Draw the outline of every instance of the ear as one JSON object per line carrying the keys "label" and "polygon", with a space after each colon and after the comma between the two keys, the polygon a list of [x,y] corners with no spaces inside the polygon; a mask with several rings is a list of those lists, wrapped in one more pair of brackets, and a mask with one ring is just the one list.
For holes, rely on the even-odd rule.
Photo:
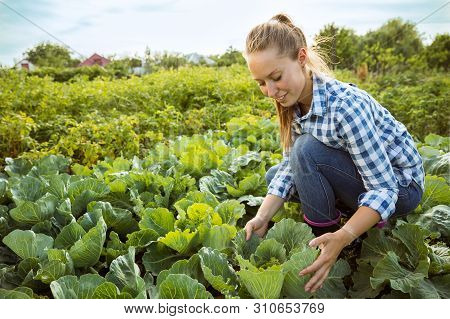
{"label": "ear", "polygon": [[306,48],[301,48],[298,53],[297,60],[303,68],[305,66],[306,62],[307,53]]}

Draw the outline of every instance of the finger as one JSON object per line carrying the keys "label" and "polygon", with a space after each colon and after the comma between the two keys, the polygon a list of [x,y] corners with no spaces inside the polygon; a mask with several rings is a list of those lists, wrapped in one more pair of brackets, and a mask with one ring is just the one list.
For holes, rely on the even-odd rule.
{"label": "finger", "polygon": [[325,234],[320,236],[310,241],[309,244],[310,247],[316,247],[320,245],[320,244],[324,244],[328,239],[328,233]]}
{"label": "finger", "polygon": [[253,226],[251,223],[249,223],[245,226],[246,236],[246,240],[249,240],[251,237]]}
{"label": "finger", "polygon": [[322,278],[326,271],[326,269],[322,268],[315,273],[315,274],[308,282],[305,286],[305,291],[309,291],[312,292],[312,288],[316,286],[316,285],[320,280]]}
{"label": "finger", "polygon": [[299,274],[300,275],[302,276],[310,273],[315,272],[321,268],[324,265],[325,261],[323,255],[320,255],[316,260],[314,263],[300,271]]}
{"label": "finger", "polygon": [[321,277],[316,283],[317,284],[313,285],[311,289],[311,293],[315,293],[317,290],[321,288],[329,273],[330,269],[331,268],[328,268]]}

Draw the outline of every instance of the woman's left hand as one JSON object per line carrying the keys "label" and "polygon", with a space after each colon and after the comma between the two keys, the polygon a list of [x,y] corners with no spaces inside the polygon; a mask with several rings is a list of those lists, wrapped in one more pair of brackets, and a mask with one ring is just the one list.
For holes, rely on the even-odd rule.
{"label": "woman's left hand", "polygon": [[346,245],[346,241],[342,236],[342,229],[332,233],[327,233],[312,240],[309,244],[312,247],[319,247],[321,250],[319,257],[309,266],[300,271],[299,275],[305,275],[315,273],[305,285],[305,291],[313,293],[317,291],[322,286],[337,258],[342,250]]}

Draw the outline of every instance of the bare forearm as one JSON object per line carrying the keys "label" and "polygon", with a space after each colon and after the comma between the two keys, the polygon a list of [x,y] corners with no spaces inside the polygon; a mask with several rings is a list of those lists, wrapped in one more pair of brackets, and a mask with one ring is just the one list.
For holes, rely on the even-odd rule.
{"label": "bare forearm", "polygon": [[373,226],[380,220],[380,215],[376,211],[371,208],[365,206],[361,206],[353,215],[341,229],[337,231],[341,239],[344,246],[348,245],[355,239],[362,234],[367,231]]}
{"label": "bare forearm", "polygon": [[268,194],[264,199],[262,204],[259,209],[257,213],[257,215],[266,221],[269,222],[278,210],[284,204],[285,200],[279,197],[274,195]]}

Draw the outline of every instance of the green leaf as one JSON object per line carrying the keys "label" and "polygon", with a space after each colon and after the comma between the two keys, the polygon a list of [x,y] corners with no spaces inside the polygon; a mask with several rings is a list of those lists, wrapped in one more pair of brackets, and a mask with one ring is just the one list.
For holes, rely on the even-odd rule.
{"label": "green leaf", "polygon": [[84,176],[88,176],[92,175],[92,170],[89,169],[89,167],[81,165],[77,163],[76,163],[71,166],[71,168],[72,172],[76,175]]}
{"label": "green leaf", "polygon": [[187,208],[195,203],[203,203],[208,205],[214,209],[219,203],[215,196],[211,193],[206,191],[205,192],[195,191],[190,191],[186,196],[186,197],[176,202],[174,205],[181,217],[185,217],[187,214]]}
{"label": "green leaf", "polygon": [[21,258],[23,259],[31,257],[40,257],[45,254],[47,249],[53,248],[53,238],[49,236],[42,234],[36,234],[32,231],[28,230],[24,231],[22,230],[16,229],[3,238],[3,243],[13,251]]}
{"label": "green leaf", "polygon": [[392,288],[392,289],[399,290],[405,293],[410,293],[413,287],[417,287],[420,283],[425,277],[424,273],[416,272],[412,272],[406,269],[399,264],[399,259],[397,255],[393,252],[389,251],[385,257],[380,260],[374,268],[373,275],[370,279],[371,286],[376,289],[382,285],[386,282],[389,282]]}
{"label": "green leaf", "polygon": [[102,211],[99,209],[95,209],[84,214],[78,219],[78,223],[82,226],[85,231],[88,231],[96,226],[98,222],[102,217],[103,219]]}
{"label": "green leaf", "polygon": [[[419,262],[427,259],[428,249],[425,243],[426,234],[419,226],[410,224],[402,224],[392,231],[393,236],[401,241],[408,251],[406,255],[406,259],[408,260],[411,269],[415,269],[419,264]],[[424,272],[426,276],[428,272],[427,268]]]}
{"label": "green leaf", "polygon": [[42,198],[35,202],[25,201],[20,202],[18,206],[10,211],[10,214],[13,219],[18,222],[30,225],[33,225],[50,219],[55,211],[57,200],[56,196],[49,194],[45,194]]}
{"label": "green leaf", "polygon": [[239,182],[239,189],[244,193],[240,196],[247,194],[255,190],[257,190],[260,185],[260,176],[259,174],[255,174],[246,177]]}
{"label": "green leaf", "polygon": [[117,179],[112,182],[108,184],[109,188],[110,188],[111,192],[116,193],[125,193],[127,189],[127,183],[124,181],[120,179]]}
{"label": "green leaf", "polygon": [[430,267],[429,273],[434,275],[439,274],[445,274],[450,273],[450,249],[444,244],[436,245],[429,246]]}
{"label": "green leaf", "polygon": [[203,241],[203,246],[208,247],[215,249],[222,250],[231,246],[231,241],[236,235],[237,231],[235,227],[227,224],[217,225],[212,226],[209,232],[207,232]]}
{"label": "green leaf", "polygon": [[30,161],[26,159],[20,158],[13,159],[8,157],[4,159],[6,163],[5,172],[7,172],[9,176],[14,177],[18,177],[26,175],[29,172],[32,167],[32,165]]}
{"label": "green leaf", "polygon": [[214,211],[212,207],[207,204],[201,203],[194,203],[188,207],[187,210],[187,217],[191,220],[198,224],[199,223],[200,223],[206,219],[213,214]]}
{"label": "green leaf", "polygon": [[143,248],[147,246],[152,242],[156,242],[159,237],[158,233],[155,231],[151,229],[145,229],[137,231],[127,235],[128,241],[127,239],[126,245],[128,246],[132,246],[138,248]]}
{"label": "green leaf", "polygon": [[35,280],[39,280],[46,284],[50,284],[53,281],[58,279],[59,278],[68,274],[70,274],[70,271],[65,264],[60,261],[56,260],[53,260],[43,263],[34,278]]}
{"label": "green leaf", "polygon": [[172,265],[168,270],[164,270],[160,272],[157,278],[157,289],[159,289],[159,285],[166,279],[169,274],[185,274],[192,278],[197,280],[206,287],[207,282],[204,277],[202,269],[200,263],[200,258],[198,254],[194,254],[188,259],[179,260]]}
{"label": "green leaf", "polygon": [[133,297],[140,298],[146,298],[145,282],[140,276],[140,271],[138,266],[134,263],[135,257],[135,251],[134,247],[129,247],[127,255],[120,256],[111,263],[110,267],[110,271],[106,274],[105,279],[113,283],[122,291],[126,287],[126,292],[130,293]]}
{"label": "green leaf", "polygon": [[94,290],[93,296],[92,294],[92,299],[131,299],[133,298],[130,294],[125,292],[121,293],[120,292],[116,285],[110,282],[105,282],[101,284]]}
{"label": "green leaf", "polygon": [[57,175],[55,174],[66,172],[70,164],[71,160],[62,156],[53,155],[49,155],[36,160],[29,174],[30,175],[35,175],[36,177],[46,175]]}
{"label": "green leaf", "polygon": [[40,198],[45,194],[45,185],[42,181],[37,178],[31,176],[27,176],[22,178],[19,183],[11,187],[11,192],[13,199],[17,205],[23,201],[28,201],[32,202],[36,201]]}
{"label": "green leaf", "polygon": [[73,220],[71,223],[65,226],[57,236],[55,240],[55,247],[58,248],[62,248],[66,249],[71,247],[74,243],[81,239],[86,233],[82,226],[81,226]]}
{"label": "green leaf", "polygon": [[440,176],[444,177],[447,181],[448,183],[449,179],[449,171],[450,153],[447,153],[440,155],[429,158],[424,159],[424,168],[427,175],[431,175]]}
{"label": "green leaf", "polygon": [[229,264],[227,260],[227,255],[220,253],[217,249],[213,249],[209,247],[204,247],[198,252],[201,262],[201,266],[206,280],[211,284],[213,288],[225,295],[235,294],[238,284],[237,277],[233,268]]}
{"label": "green leaf", "polygon": [[411,287],[411,291],[410,292],[411,298],[416,299],[438,299],[440,298],[439,294],[437,290],[431,281],[427,279],[425,279],[418,282],[417,286]]}
{"label": "green leaf", "polygon": [[432,282],[439,295],[442,299],[450,299],[450,274],[445,274],[447,275],[437,276],[431,278],[431,282]]}
{"label": "green leaf", "polygon": [[63,199],[67,197],[68,196],[67,191],[67,186],[69,182],[70,178],[70,175],[66,174],[63,174],[59,175],[52,175],[47,177],[48,184],[49,184],[46,190],[51,194],[58,198],[59,199]]}
{"label": "green leaf", "polygon": [[373,266],[368,263],[362,262],[358,266],[357,271],[353,272],[352,276],[352,280],[354,284],[349,293],[352,298],[357,298],[361,299],[366,298],[374,298],[378,296],[381,291],[383,287],[379,286],[377,289],[373,289],[370,283],[370,278],[373,274]]}
{"label": "green leaf", "polygon": [[408,221],[416,224],[430,231],[434,232],[438,232],[444,237],[450,237],[450,207],[446,205],[438,205],[429,209],[425,212],[421,214],[413,214],[408,217]]}
{"label": "green leaf", "polygon": [[[48,261],[51,262],[56,261],[64,265],[64,274],[61,270],[61,272],[56,272],[56,271],[59,266],[56,266],[56,270],[54,271],[52,276],[55,280],[62,276],[67,275],[74,274],[75,272],[73,261],[69,254],[69,252],[65,250],[57,249],[49,249],[47,254],[48,256]],[[46,265],[45,263],[41,267],[43,270],[46,266]],[[39,270],[38,273],[39,275]]]}
{"label": "green leaf", "polygon": [[147,248],[147,252],[143,255],[142,260],[146,270],[156,275],[160,273],[163,269],[168,269],[177,261],[186,257],[171,249],[164,244],[159,242],[155,242],[150,244]]}
{"label": "green leaf", "polygon": [[34,273],[39,267],[39,259],[36,257],[29,257],[20,261],[17,266],[17,273],[21,279],[25,278],[30,272]]}
{"label": "green leaf", "polygon": [[106,256],[106,262],[109,264],[115,259],[121,255],[126,254],[127,252],[128,246],[124,243],[122,243],[118,235],[118,234],[113,231],[111,231],[109,235],[109,239],[106,244],[106,249],[104,249],[104,252]]}
{"label": "green leaf", "polygon": [[231,175],[224,171],[218,170],[213,170],[210,172],[211,176],[204,176],[199,179],[199,187],[200,191],[209,191],[221,200],[224,200],[226,196],[221,195],[226,191],[226,184],[234,184],[234,180]]}
{"label": "green leaf", "polygon": [[246,288],[253,298],[260,299],[275,299],[279,298],[284,280],[285,274],[279,265],[272,266],[267,269],[257,269],[248,262],[245,262],[239,254],[237,258],[241,268],[237,273],[241,282]]}
{"label": "green leaf", "polygon": [[191,278],[184,274],[170,274],[161,284],[159,288],[159,295],[161,299],[213,299],[212,295],[207,291],[205,287],[196,280]]}
{"label": "green leaf", "polygon": [[102,277],[96,274],[86,274],[78,278],[76,276],[70,275],[62,277],[57,280],[52,282],[50,286],[52,293],[55,299],[92,299],[95,289],[101,284],[105,282],[105,278]]}
{"label": "green leaf", "polygon": [[159,242],[163,243],[169,247],[173,249],[182,254],[186,254],[199,244],[199,238],[198,231],[192,232],[188,229],[182,231],[177,229],[166,234],[166,236],[159,239]]}
{"label": "green leaf", "polygon": [[56,231],[53,226],[52,222],[49,220],[45,220],[47,221],[40,222],[36,224],[31,227],[31,230],[36,233],[40,233],[48,235],[52,237],[56,235]]}
{"label": "green leaf", "polygon": [[264,199],[264,197],[258,196],[260,197],[256,197],[252,195],[247,195],[245,196],[240,197],[236,200],[241,203],[243,202],[247,202],[247,205],[250,206],[261,206]]}
{"label": "green leaf", "polygon": [[96,226],[92,228],[79,240],[70,248],[69,253],[74,262],[74,266],[78,268],[85,267],[89,267],[95,265],[98,261],[102,251],[103,245],[105,241],[106,237],[106,225],[102,218],[100,218]]}
{"label": "green leaf", "polygon": [[311,229],[307,224],[303,223],[298,223],[291,219],[284,219],[274,225],[268,232],[265,239],[274,238],[278,242],[283,244],[289,256],[295,248],[301,248],[309,243],[314,237],[312,233]]}
{"label": "green leaf", "polygon": [[75,217],[77,217],[85,210],[87,206],[90,202],[100,200],[110,192],[109,187],[99,180],[89,177],[82,180],[77,181],[70,184],[68,190],[68,194],[72,204],[72,212]]}
{"label": "green leaf", "polygon": [[450,202],[450,189],[447,184],[444,178],[440,177],[427,175],[425,178],[425,190],[423,194],[422,199],[419,205],[418,210],[425,211],[433,207],[441,204],[446,205]]}
{"label": "green leaf", "polygon": [[406,254],[406,250],[404,246],[397,240],[393,238],[386,236],[384,230],[373,228],[367,232],[368,236],[363,242],[362,245],[360,259],[358,260],[365,262],[370,262],[372,266],[375,266],[378,261],[386,256],[389,251],[395,252],[398,256],[402,257]]}
{"label": "green leaf", "polygon": [[450,142],[450,138],[431,133],[426,136],[424,140],[426,144],[430,145],[431,146],[436,147],[440,149],[448,149],[449,147]]}
{"label": "green leaf", "polygon": [[244,155],[238,157],[233,160],[229,168],[229,171],[233,173],[237,173],[240,169],[247,166],[252,162],[257,162],[257,163],[261,162],[261,157],[259,153],[257,152],[249,152]]}
{"label": "green leaf", "polygon": [[27,287],[17,287],[16,289],[10,290],[0,288],[0,299],[32,299],[33,297],[33,290]]}
{"label": "green leaf", "polygon": [[273,265],[279,265],[283,264],[286,260],[286,251],[283,245],[278,242],[273,238],[263,240],[257,248],[254,254],[250,258],[253,264],[258,267],[267,267]]}
{"label": "green leaf", "polygon": [[102,215],[107,226],[109,228],[113,230],[120,235],[124,236],[135,231],[139,229],[137,221],[134,219],[133,214],[129,211],[125,209],[117,208],[113,208],[111,204],[107,202],[95,202],[94,206],[90,204],[88,206],[88,210],[91,211],[99,209],[102,211]]}
{"label": "green leaf", "polygon": [[253,232],[248,242],[246,239],[246,233],[244,228],[237,233],[236,237],[232,241],[238,255],[240,255],[245,259],[249,259],[251,255],[255,252],[261,241],[261,238],[259,237],[254,233]]}
{"label": "green leaf", "polygon": [[351,270],[348,262],[340,258],[333,266],[324,283],[322,288],[320,289],[314,294],[316,298],[324,299],[329,298],[345,298],[347,294],[347,290],[344,285],[343,278],[351,273]]}
{"label": "green leaf", "polygon": [[160,237],[161,236],[165,236],[169,232],[174,230],[175,217],[173,215],[167,208],[158,208],[154,209],[148,208],[150,209],[145,209],[142,215],[142,219],[139,223],[139,227],[142,229],[151,229],[158,233]]}
{"label": "green leaf", "polygon": [[230,185],[226,185],[227,192],[233,197],[237,198],[242,196],[246,194],[245,191],[241,190]]}
{"label": "green leaf", "polygon": [[311,265],[315,260],[318,254],[318,251],[307,246],[304,246],[302,250],[298,252],[292,254],[291,258],[282,265],[283,269],[286,273],[283,285],[282,292],[283,296],[287,298],[296,298],[303,299],[311,297],[311,293],[305,291],[305,285],[311,277],[311,275],[300,276],[299,273],[301,270]]}
{"label": "green leaf", "polygon": [[215,210],[219,215],[221,218],[223,223],[235,226],[237,221],[242,218],[242,217],[245,213],[245,207],[242,203],[241,205],[237,200],[226,200],[218,205],[215,209]]}

